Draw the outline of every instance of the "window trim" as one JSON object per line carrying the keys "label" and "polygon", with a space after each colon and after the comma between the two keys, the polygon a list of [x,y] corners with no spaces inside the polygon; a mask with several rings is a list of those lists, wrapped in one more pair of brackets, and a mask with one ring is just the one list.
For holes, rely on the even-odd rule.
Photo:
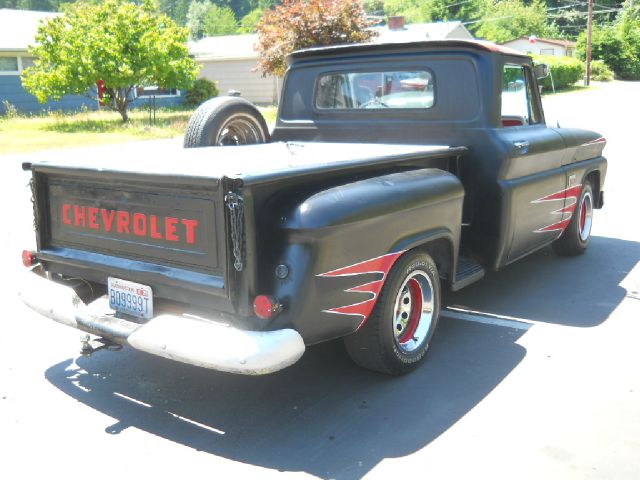
{"label": "window trim", "polygon": [[533,112],[538,119],[535,123],[530,123],[529,126],[535,126],[545,124],[544,112],[542,106],[540,91],[537,80],[534,74],[532,66],[527,64],[523,66],[528,85],[530,85],[532,95],[529,99],[529,108],[533,110],[530,114],[530,119]]}
{"label": "window trim", "polygon": [[[338,114],[338,115],[359,114],[366,115],[365,111],[380,113],[381,112],[418,112],[429,111],[435,108],[437,104],[436,87],[437,83],[437,79],[432,69],[424,66],[414,66],[404,66],[384,70],[372,68],[334,70],[321,72],[316,76],[312,93],[312,111],[317,114],[325,115]],[[340,109],[334,108],[321,108],[317,106],[317,97],[319,85],[319,81],[321,77],[337,74],[341,74],[345,75],[352,74],[380,73],[395,72],[411,72],[413,71],[424,71],[430,75],[433,83],[433,102],[430,107],[411,107],[407,108],[395,107],[369,108],[365,109],[361,108],[344,108]]]}
{"label": "window trim", "polygon": [[[138,86],[134,89],[135,95],[135,99],[140,99],[151,98],[155,97],[156,99],[163,98],[179,98],[182,94],[181,90],[174,88],[170,89],[175,89],[176,93],[174,94],[166,94],[156,95],[150,94],[138,95],[138,88],[161,88],[155,85],[149,85],[147,86]],[[167,87],[162,87],[165,88]]]}

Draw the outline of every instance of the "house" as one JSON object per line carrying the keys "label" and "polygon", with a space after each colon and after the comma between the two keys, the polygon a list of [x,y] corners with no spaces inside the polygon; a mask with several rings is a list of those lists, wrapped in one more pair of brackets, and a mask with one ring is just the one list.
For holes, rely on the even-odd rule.
{"label": "house", "polygon": [[[189,43],[189,52],[201,66],[200,76],[217,82],[221,94],[225,94],[229,91],[238,91],[245,99],[258,104],[277,104],[283,80],[272,76],[263,77],[257,68],[259,56],[254,47],[258,40],[258,34],[208,37]],[[445,22],[405,25],[403,17],[389,17],[389,26],[373,27],[377,34],[373,41],[379,43],[406,42],[430,39],[470,39],[474,38],[461,22]]]}
{"label": "house", "polygon": [[208,37],[189,43],[189,52],[201,66],[200,76],[217,82],[221,96],[231,91],[240,92],[241,96],[256,104],[271,105],[278,103],[281,79],[272,76],[264,77],[257,68],[259,55],[254,47],[258,40],[258,34],[249,34],[245,35],[235,35]]}
{"label": "house", "polygon": [[[57,110],[74,111],[81,108],[98,109],[98,101],[81,95],[68,95],[57,101],[50,101],[44,104],[40,104],[35,97],[27,92],[22,85],[21,76],[24,69],[32,65],[34,60],[28,51],[28,47],[34,43],[38,27],[41,21],[60,15],[60,13],[5,9],[0,9],[0,114],[5,113],[8,104],[21,112],[37,112],[49,110]],[[136,91],[136,100],[133,106],[146,107],[149,102],[155,102],[155,106],[165,106],[183,102],[184,93],[175,89],[159,89],[155,87],[138,87]]]}
{"label": "house", "polygon": [[532,54],[575,57],[576,42],[560,39],[549,39],[532,36],[530,37],[522,37],[503,43],[503,45],[528,54]]}
{"label": "house", "polygon": [[41,105],[35,97],[27,92],[22,86],[21,77],[22,71],[33,64],[33,59],[28,52],[29,45],[33,44],[39,23],[60,14],[49,12],[41,12],[6,9],[0,9],[0,114],[5,113],[7,106],[7,102],[21,112],[35,112],[45,110],[76,110],[85,105],[90,107],[96,104],[84,96],[67,96],[58,101],[51,101]]}
{"label": "house", "polygon": [[452,21],[417,24],[405,24],[405,20],[403,16],[393,16],[388,18],[387,25],[372,28],[377,33],[377,37],[372,40],[376,43],[395,43],[430,40],[459,39],[473,39],[473,36],[460,21]]}

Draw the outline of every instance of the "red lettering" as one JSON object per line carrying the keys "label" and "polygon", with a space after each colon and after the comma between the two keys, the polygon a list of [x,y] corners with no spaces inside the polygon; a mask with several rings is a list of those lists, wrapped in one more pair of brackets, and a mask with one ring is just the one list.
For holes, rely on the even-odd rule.
{"label": "red lettering", "polygon": [[178,218],[172,217],[166,217],[165,222],[165,236],[166,240],[176,242],[180,240],[176,234],[176,226],[178,223]]}
{"label": "red lettering", "polygon": [[86,224],[86,207],[82,206],[75,205],[74,208],[75,226],[80,226],[80,224],[84,227]]}
{"label": "red lettering", "polygon": [[98,229],[101,227],[100,226],[97,222],[97,218],[99,209],[95,207],[90,207],[88,208],[89,216],[89,227],[93,229]]}
{"label": "red lettering", "polygon": [[156,215],[151,215],[150,218],[150,234],[151,238],[159,239],[163,238],[162,234],[158,229],[158,220]]}
{"label": "red lettering", "polygon": [[147,236],[147,218],[145,214],[139,213],[134,213],[133,218],[133,226],[134,234],[140,236]]}
{"label": "red lettering", "polygon": [[182,223],[186,229],[186,242],[190,244],[195,244],[196,238],[195,234],[195,230],[198,225],[198,221],[194,219],[182,219]]}
{"label": "red lettering", "polygon": [[118,233],[124,233],[126,230],[126,233],[130,234],[130,226],[129,228],[130,220],[130,216],[129,212],[123,211],[117,211],[117,229]]}
{"label": "red lettering", "polygon": [[68,225],[69,225],[73,224],[69,216],[69,212],[71,208],[71,204],[63,204],[62,208],[63,214],[63,222]]}
{"label": "red lettering", "polygon": [[112,228],[115,217],[115,212],[116,211],[112,210],[101,209],[103,224],[106,232],[110,232]]}
{"label": "red lettering", "polygon": [[[195,244],[197,240],[197,230],[200,225],[199,220],[174,217],[164,217],[164,225],[160,225],[163,217],[137,212],[133,212],[70,204],[64,203],[62,207],[62,220],[64,224],[80,227],[87,227],[97,230],[103,229],[107,234],[115,229],[120,234],[132,234],[143,237],[149,236],[155,239],[165,239],[171,242],[178,242],[183,240],[188,244]],[[182,234],[182,230],[178,230],[178,225],[182,225],[184,229],[184,238]]]}

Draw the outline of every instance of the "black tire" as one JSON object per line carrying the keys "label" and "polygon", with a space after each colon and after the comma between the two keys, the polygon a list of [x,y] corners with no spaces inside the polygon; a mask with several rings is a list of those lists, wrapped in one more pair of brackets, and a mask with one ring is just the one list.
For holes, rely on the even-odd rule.
{"label": "black tire", "polygon": [[561,236],[551,246],[557,254],[563,256],[575,256],[584,253],[589,243],[593,216],[594,204],[593,190],[589,181],[586,181],[583,186],[570,222]]}
{"label": "black tire", "polygon": [[267,125],[262,115],[255,106],[246,100],[238,97],[223,96],[211,99],[200,105],[190,118],[185,135],[183,144],[184,148],[194,148],[218,145],[239,145],[263,143],[269,142],[270,137]]}
{"label": "black tire", "polygon": [[[420,251],[411,251],[402,256],[396,263],[389,274],[374,309],[366,323],[355,333],[343,339],[347,352],[355,363],[364,368],[392,375],[399,375],[413,370],[424,357],[427,352],[438,322],[441,302],[440,295],[440,281],[435,263],[427,253]],[[419,304],[415,299],[422,297]]]}

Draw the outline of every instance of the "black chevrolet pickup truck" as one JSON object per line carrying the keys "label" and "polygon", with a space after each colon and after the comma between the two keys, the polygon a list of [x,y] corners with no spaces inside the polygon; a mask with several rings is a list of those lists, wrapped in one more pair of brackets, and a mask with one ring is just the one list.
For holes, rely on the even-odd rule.
{"label": "black chevrolet pickup truck", "polygon": [[442,289],[458,290],[482,278],[486,269],[497,270],[549,244],[561,255],[580,255],[588,246],[594,209],[601,208],[607,163],[602,153],[606,141],[596,132],[546,126],[537,81],[544,66],[534,66],[529,56],[488,43],[467,41],[430,41],[404,44],[338,46],[299,51],[290,55],[277,120],[272,133],[254,106],[238,97],[220,97],[206,102],[193,114],[184,141],[185,149],[149,150],[146,158],[114,158],[106,152],[88,160],[80,154],[22,165],[31,172],[38,251],[24,251],[23,263],[30,268],[20,295],[31,308],[50,318],[93,335],[84,347],[124,345],[182,362],[230,372],[256,374],[273,372],[295,363],[310,344],[342,337],[350,357],[363,367],[390,374],[409,372],[426,355],[438,321]]}

